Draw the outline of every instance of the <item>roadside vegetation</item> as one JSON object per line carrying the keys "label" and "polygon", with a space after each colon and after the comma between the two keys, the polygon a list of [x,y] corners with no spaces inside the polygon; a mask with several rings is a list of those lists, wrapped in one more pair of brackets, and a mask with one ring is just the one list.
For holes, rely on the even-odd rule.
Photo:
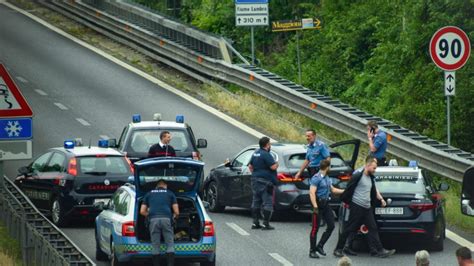
{"label": "roadside vegetation", "polygon": [[[10,0],[22,7],[22,3],[27,3],[34,14],[75,36],[138,68],[191,95],[280,141],[285,142],[305,143],[304,132],[306,128],[315,128],[319,136],[334,142],[351,139],[349,135],[337,131],[313,120],[283,107],[265,98],[244,89],[229,85],[221,84],[214,85],[202,84],[154,60],[113,41],[85,27],[49,10],[25,0]],[[438,176],[437,181],[447,181],[451,187],[445,194],[447,202],[447,219],[449,224],[454,225],[464,230],[474,233],[474,223],[468,221],[460,212],[459,202],[460,184]],[[358,166],[360,166],[367,154],[368,148],[367,144],[361,144]],[[339,151],[345,154],[351,151]]]}
{"label": "roadside vegetation", "polygon": [[8,232],[3,222],[0,221],[0,266],[11,266],[22,265],[21,260],[21,251],[20,246],[17,240],[13,239],[9,236]]}

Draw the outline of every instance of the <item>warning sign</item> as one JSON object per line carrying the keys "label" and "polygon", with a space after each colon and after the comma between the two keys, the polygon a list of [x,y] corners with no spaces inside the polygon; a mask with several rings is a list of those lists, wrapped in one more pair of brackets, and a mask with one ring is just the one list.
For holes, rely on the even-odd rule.
{"label": "warning sign", "polygon": [[30,117],[34,114],[23,96],[9,74],[4,66],[0,63],[0,117]]}

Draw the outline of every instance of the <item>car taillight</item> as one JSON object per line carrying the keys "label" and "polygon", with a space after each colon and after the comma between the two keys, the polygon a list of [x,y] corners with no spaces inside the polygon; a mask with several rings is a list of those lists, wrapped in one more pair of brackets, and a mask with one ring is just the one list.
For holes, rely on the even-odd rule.
{"label": "car taillight", "polygon": [[211,237],[215,235],[215,233],[214,226],[212,221],[205,221],[204,231],[203,236],[206,237]]}
{"label": "car taillight", "polygon": [[422,212],[430,210],[435,208],[436,206],[435,204],[431,203],[417,203],[415,204],[411,204],[409,207],[414,210],[416,210]]}
{"label": "car taillight", "polygon": [[200,152],[192,152],[192,156],[194,160],[200,160],[201,158]]}
{"label": "car taillight", "polygon": [[300,178],[295,178],[291,175],[287,173],[278,173],[277,178],[280,182],[290,182],[301,181],[304,179]]}
{"label": "car taillight", "polygon": [[131,173],[134,174],[134,166],[133,164],[128,157],[125,157],[126,160],[129,165]]}
{"label": "car taillight", "polygon": [[60,186],[65,186],[66,184],[66,180],[61,177],[57,177],[53,180],[53,184]]}
{"label": "car taillight", "polygon": [[426,230],[422,229],[411,229],[411,231],[410,229],[411,233],[426,233]]}
{"label": "car taillight", "polygon": [[76,158],[72,158],[69,160],[68,167],[68,171],[67,169],[68,174],[72,175],[73,176],[77,176],[77,163]]}
{"label": "car taillight", "polygon": [[347,181],[351,179],[351,175],[349,174],[347,175],[342,175],[338,177],[341,181]]}
{"label": "car taillight", "polygon": [[122,224],[122,236],[133,237],[135,236],[135,231],[134,222],[132,221],[128,222],[126,222]]}

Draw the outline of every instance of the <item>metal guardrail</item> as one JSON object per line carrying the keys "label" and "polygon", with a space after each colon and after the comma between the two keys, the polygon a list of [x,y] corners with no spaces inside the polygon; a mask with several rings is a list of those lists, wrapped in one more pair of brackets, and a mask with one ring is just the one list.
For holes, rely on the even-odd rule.
{"label": "metal guardrail", "polygon": [[51,266],[62,266],[71,265],[84,266],[95,265],[95,263],[89,258],[59,229],[55,226],[35,208],[31,202],[12,181],[5,177],[0,182],[0,219],[4,221],[10,236],[18,240],[20,244],[22,253],[22,260],[24,265]]}
{"label": "metal guardrail", "polygon": [[167,19],[138,5],[122,1],[101,1],[97,0],[57,1],[40,1],[53,9],[117,41],[122,43],[194,77],[204,77],[223,81],[241,86],[326,125],[367,142],[366,131],[367,120],[376,120],[384,131],[392,137],[388,151],[406,160],[417,160],[420,166],[449,178],[460,181],[465,170],[474,163],[474,155],[404,128],[392,122],[370,114],[294,83],[265,70],[250,65],[242,58],[246,64],[231,64],[232,56],[242,57],[223,39],[219,40],[214,36],[204,36],[204,33]]}

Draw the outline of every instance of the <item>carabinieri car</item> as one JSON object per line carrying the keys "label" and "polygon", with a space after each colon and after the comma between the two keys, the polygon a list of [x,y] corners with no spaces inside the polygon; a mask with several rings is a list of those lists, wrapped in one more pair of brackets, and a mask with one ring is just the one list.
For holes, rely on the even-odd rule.
{"label": "carabinieri car", "polygon": [[[111,260],[111,265],[121,265],[125,263],[134,262],[150,263],[152,247],[146,219],[138,213],[145,194],[155,188],[158,180],[162,179],[166,180],[169,189],[175,193],[178,201],[180,214],[174,225],[175,239],[175,256],[177,260],[199,262],[203,265],[215,265],[216,259],[216,237],[213,223],[206,211],[203,203],[197,193],[204,164],[205,163],[187,158],[168,157],[164,158],[153,158],[139,161],[135,163],[135,172],[131,184],[127,184],[119,188],[113,196],[108,205],[99,202],[96,207],[104,210],[97,216],[95,225],[96,255],[96,260]],[[165,253],[165,244],[162,244],[161,249]]]}
{"label": "carabinieri car", "polygon": [[64,142],[64,147],[53,148],[38,157],[30,165],[21,167],[15,182],[18,186],[44,214],[51,216],[52,222],[58,226],[65,226],[70,219],[80,219],[93,221],[99,212],[92,206],[96,202],[105,202],[121,186],[126,183],[128,178],[132,173],[132,167],[130,161],[121,153],[109,148],[107,140],[99,140],[99,147],[91,146],[78,147],[81,141],[68,140]]}
{"label": "carabinieri car", "polygon": [[[381,240],[387,244],[391,243],[393,239],[406,239],[411,240],[424,241],[426,247],[431,250],[442,251],[444,246],[446,224],[445,213],[445,201],[439,192],[449,190],[449,186],[445,183],[441,183],[437,188],[434,184],[427,171],[418,168],[416,161],[411,161],[408,167],[400,167],[396,161],[393,160],[389,163],[393,166],[378,167],[375,174],[376,187],[387,202],[387,206],[383,208],[379,206],[375,208],[375,217],[379,230]],[[361,225],[356,238],[353,248],[358,249],[366,244],[365,236],[368,232],[366,225]],[[343,207],[339,209],[339,224],[342,225],[348,220],[350,211],[345,203],[342,203]],[[344,226],[340,226],[340,234],[343,227]]]}

